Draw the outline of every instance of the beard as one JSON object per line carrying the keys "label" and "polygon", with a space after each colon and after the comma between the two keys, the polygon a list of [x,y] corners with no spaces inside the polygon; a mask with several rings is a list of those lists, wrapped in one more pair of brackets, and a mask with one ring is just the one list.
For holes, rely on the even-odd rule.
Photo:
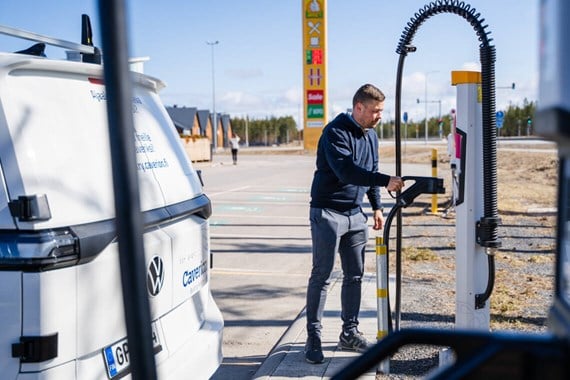
{"label": "beard", "polygon": [[376,120],[378,121],[371,121],[365,125],[365,129],[371,129],[375,128],[378,124],[380,120]]}

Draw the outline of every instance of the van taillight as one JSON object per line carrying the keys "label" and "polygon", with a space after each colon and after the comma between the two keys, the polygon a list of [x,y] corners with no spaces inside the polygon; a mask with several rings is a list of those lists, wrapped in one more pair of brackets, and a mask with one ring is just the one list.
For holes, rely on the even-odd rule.
{"label": "van taillight", "polygon": [[105,85],[105,84],[102,78],[89,77],[88,80],[90,83],[94,84]]}
{"label": "van taillight", "polygon": [[79,257],[79,247],[78,240],[68,229],[53,229],[55,230],[29,231],[0,231],[0,269],[34,271],[52,269],[59,267],[72,265],[78,261]]}

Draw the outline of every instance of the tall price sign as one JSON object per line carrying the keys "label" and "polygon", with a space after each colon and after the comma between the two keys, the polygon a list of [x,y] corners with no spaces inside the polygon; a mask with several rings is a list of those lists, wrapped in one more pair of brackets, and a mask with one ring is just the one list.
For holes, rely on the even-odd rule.
{"label": "tall price sign", "polygon": [[327,89],[326,60],[327,56],[326,47],[326,0],[302,0],[303,20],[303,71],[304,123],[303,128],[304,148],[308,150],[316,150],[318,142],[323,128],[327,122]]}

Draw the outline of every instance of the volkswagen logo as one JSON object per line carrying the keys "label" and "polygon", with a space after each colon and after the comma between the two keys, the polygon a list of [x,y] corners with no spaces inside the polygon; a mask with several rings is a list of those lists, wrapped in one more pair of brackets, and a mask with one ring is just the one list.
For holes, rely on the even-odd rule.
{"label": "volkswagen logo", "polygon": [[148,266],[147,273],[147,287],[148,291],[151,296],[157,296],[159,293],[164,283],[165,274],[164,273],[164,267],[162,259],[158,256],[154,256],[151,260]]}

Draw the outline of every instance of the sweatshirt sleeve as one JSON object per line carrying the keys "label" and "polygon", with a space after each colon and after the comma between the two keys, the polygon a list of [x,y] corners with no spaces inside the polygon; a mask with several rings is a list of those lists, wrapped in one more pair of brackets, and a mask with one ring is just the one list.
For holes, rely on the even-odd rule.
{"label": "sweatshirt sleeve", "polygon": [[378,170],[370,171],[360,167],[355,164],[352,155],[352,151],[349,145],[351,140],[347,132],[337,128],[327,130],[326,134],[322,136],[325,139],[324,144],[325,153],[328,163],[335,174],[342,182],[359,186],[387,186],[391,177],[376,171]]}
{"label": "sweatshirt sleeve", "polygon": [[[371,186],[368,190],[366,194],[372,209],[377,210],[382,208],[381,202],[380,187],[378,186]],[[378,154],[373,154],[373,166],[372,171],[377,172],[379,168],[379,158]],[[373,137],[372,146],[375,151],[378,152],[378,141],[377,136],[374,132]]]}

